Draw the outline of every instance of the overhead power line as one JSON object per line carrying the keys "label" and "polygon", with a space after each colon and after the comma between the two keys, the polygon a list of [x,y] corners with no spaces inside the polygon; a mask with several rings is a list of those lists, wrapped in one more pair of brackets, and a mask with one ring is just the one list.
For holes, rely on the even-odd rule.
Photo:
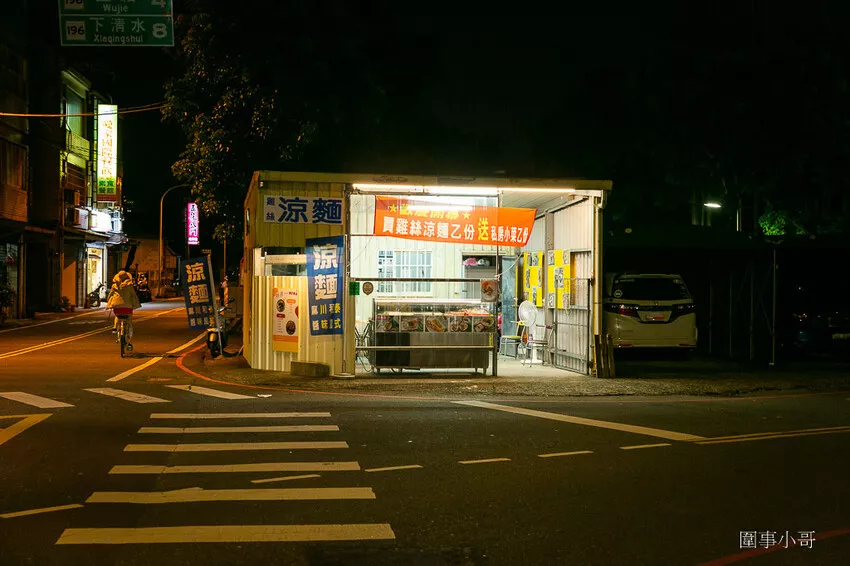
{"label": "overhead power line", "polygon": [[[0,112],[0,117],[38,118],[52,118],[75,117],[93,117],[98,115],[98,113],[16,113]],[[163,102],[156,103],[138,106],[123,108],[119,108],[117,112],[106,114],[109,115],[119,114],[117,115],[145,112],[159,110],[166,106]]]}

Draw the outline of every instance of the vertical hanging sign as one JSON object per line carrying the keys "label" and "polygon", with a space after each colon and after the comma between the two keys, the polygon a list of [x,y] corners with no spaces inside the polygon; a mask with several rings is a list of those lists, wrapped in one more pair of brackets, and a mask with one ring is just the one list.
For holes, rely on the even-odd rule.
{"label": "vertical hanging sign", "polygon": [[118,118],[116,105],[98,104],[97,131],[97,202],[117,202],[117,140]]}
{"label": "vertical hanging sign", "polygon": [[309,303],[309,318],[311,335],[326,335],[343,334],[343,297],[344,235],[324,238],[308,239],[306,245]]}
{"label": "vertical hanging sign", "polygon": [[187,241],[188,245],[199,245],[199,212],[197,203],[193,202],[189,202],[187,206]]}

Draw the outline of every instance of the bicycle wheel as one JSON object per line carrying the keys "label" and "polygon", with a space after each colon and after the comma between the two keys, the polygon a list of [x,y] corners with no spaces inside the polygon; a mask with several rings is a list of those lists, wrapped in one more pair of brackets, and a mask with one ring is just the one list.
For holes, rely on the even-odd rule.
{"label": "bicycle wheel", "polygon": [[123,359],[125,352],[126,344],[125,325],[124,321],[120,321],[118,329],[120,348],[120,354]]}

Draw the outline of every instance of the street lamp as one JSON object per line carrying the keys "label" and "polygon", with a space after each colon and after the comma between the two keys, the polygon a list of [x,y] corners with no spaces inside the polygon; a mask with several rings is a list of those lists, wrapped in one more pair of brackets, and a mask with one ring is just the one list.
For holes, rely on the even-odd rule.
{"label": "street lamp", "polygon": [[175,189],[188,187],[192,186],[189,184],[180,184],[168,188],[163,194],[160,200],[159,229],[159,242],[158,265],[158,280],[157,297],[162,296],[162,283],[163,271],[162,267],[163,259],[163,205],[165,196],[170,192]]}
{"label": "street lamp", "polygon": [[722,207],[722,206],[719,202],[713,201],[708,201],[704,203],[704,207],[709,208],[718,209]]}

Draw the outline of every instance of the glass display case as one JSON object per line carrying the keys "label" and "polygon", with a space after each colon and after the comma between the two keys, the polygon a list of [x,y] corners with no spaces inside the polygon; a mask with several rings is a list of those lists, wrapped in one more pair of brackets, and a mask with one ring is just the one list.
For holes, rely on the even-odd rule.
{"label": "glass display case", "polygon": [[491,352],[496,341],[497,323],[494,304],[478,300],[414,298],[381,298],[373,300],[373,343],[377,348],[371,353],[371,363],[376,370],[388,368],[392,369],[469,368],[486,372],[489,366]]}

